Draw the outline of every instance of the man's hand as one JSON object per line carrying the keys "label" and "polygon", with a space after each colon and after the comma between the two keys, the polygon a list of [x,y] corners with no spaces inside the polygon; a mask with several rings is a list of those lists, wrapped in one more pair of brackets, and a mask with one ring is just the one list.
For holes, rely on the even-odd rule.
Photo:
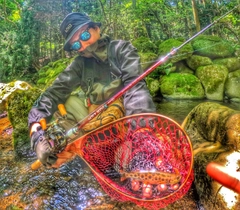
{"label": "man's hand", "polygon": [[61,166],[61,165],[75,157],[75,152],[74,154],[75,146],[67,145],[67,146],[61,153],[55,154],[52,153],[52,147],[55,145],[51,145],[49,141],[45,138],[45,133],[40,124],[36,123],[32,126],[31,131],[31,148],[36,152],[38,160],[45,166],[49,166],[55,168],[57,168]]}
{"label": "man's hand", "polygon": [[31,147],[36,153],[38,160],[45,166],[51,166],[57,161],[57,157],[56,155],[52,153],[52,147],[47,139],[45,138],[44,133],[40,126],[38,128],[32,132],[31,133]]}
{"label": "man's hand", "polygon": [[53,168],[57,168],[61,166],[63,164],[73,159],[76,155],[74,151],[76,150],[75,145],[70,145],[72,144],[68,145],[67,145],[65,149],[60,153],[56,154],[57,158],[57,160],[52,166]]}

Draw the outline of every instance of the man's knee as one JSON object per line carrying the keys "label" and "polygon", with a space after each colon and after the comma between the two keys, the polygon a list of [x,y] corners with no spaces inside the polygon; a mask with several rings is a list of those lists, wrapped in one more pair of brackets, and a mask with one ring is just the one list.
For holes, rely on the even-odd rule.
{"label": "man's knee", "polygon": [[84,117],[88,115],[88,110],[85,105],[84,100],[84,98],[79,98],[78,96],[72,95],[67,100],[65,104],[65,106],[68,116],[68,118],[73,119],[73,118],[77,121],[79,121],[84,118]]}

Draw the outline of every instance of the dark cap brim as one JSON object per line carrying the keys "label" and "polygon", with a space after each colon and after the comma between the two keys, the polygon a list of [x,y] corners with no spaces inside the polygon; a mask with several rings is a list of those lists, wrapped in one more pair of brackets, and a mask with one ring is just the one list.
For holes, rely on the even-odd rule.
{"label": "dark cap brim", "polygon": [[69,42],[75,33],[82,27],[90,23],[92,23],[98,26],[99,28],[101,25],[101,23],[97,22],[87,21],[89,22],[85,22],[84,24],[77,26],[79,27],[74,28],[74,30],[70,33],[65,42],[64,46],[64,50],[67,51],[72,51],[71,48],[71,44]]}

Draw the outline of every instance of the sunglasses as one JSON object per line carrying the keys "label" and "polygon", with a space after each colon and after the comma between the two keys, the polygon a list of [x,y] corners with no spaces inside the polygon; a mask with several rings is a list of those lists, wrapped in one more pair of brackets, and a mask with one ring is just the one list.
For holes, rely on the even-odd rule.
{"label": "sunglasses", "polygon": [[91,37],[91,35],[89,31],[88,32],[89,28],[86,29],[86,30],[79,35],[79,37],[78,41],[76,41],[71,45],[71,49],[75,51],[76,51],[80,50],[82,46],[80,41],[86,41],[90,39]]}

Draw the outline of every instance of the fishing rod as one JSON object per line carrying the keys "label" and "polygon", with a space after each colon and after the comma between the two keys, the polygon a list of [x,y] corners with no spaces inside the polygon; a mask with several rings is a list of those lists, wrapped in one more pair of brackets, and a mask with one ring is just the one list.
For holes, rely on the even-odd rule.
{"label": "fishing rod", "polygon": [[187,40],[177,48],[173,48],[168,54],[162,57],[159,58],[157,62],[150,67],[128,85],[121,90],[107,101],[101,105],[97,107],[94,111],[84,118],[79,122],[71,129],[67,132],[66,137],[66,138],[71,139],[67,142],[70,143],[75,140],[74,139],[78,132],[79,131],[89,122],[96,116],[101,113],[112,103],[117,99],[119,98],[130,89],[140,81],[150,74],[152,72],[159,66],[167,61],[169,58],[177,53],[177,51],[187,44],[195,38],[217,23],[223,18],[225,17],[237,8],[240,5],[238,5],[223,15],[207,26],[193,36]]}
{"label": "fishing rod", "polygon": [[[172,49],[168,54],[164,56],[159,58],[158,61],[146,70],[138,77],[112,97],[104,103],[96,108],[96,109],[80,121],[78,123],[65,133],[65,131],[57,125],[57,123],[53,124],[51,128],[56,130],[48,136],[54,137],[55,135],[53,152],[58,153],[62,151],[67,145],[72,143],[77,140],[78,140],[77,136],[83,127],[95,117],[102,112],[107,109],[109,105],[113,103],[115,100],[119,98],[130,89],[140,81],[150,74],[152,72],[159,66],[164,63],[172,56],[176,54],[180,49],[191,41],[198,36],[217,23],[223,18],[225,17],[237,8],[240,5],[238,5],[217,19],[212,23],[207,26],[190,38],[178,47]],[[32,169],[37,169],[41,164],[39,160],[36,161],[36,162],[32,164]],[[40,122],[41,124],[43,129],[46,130],[46,122],[41,123],[41,120]]]}

